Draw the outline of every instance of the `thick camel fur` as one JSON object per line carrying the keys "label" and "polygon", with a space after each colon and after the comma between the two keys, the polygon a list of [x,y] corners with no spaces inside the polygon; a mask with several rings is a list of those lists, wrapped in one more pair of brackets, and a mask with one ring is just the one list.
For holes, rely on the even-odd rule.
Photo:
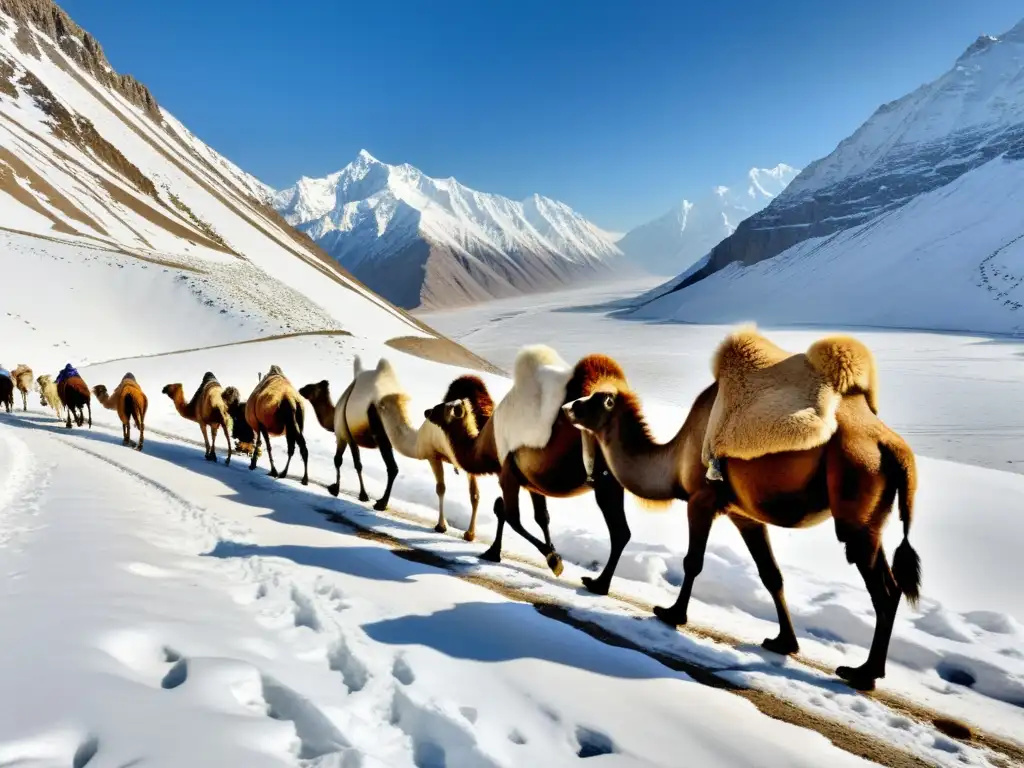
{"label": "thick camel fur", "polygon": [[[558,409],[547,442],[542,448],[521,446],[503,460],[499,457],[494,416],[481,426],[468,399],[462,398],[438,404],[428,412],[428,418],[443,429],[453,448],[459,466],[474,474],[498,474],[502,495],[495,503],[494,509],[498,524],[494,544],[480,557],[489,561],[500,561],[504,526],[506,522],[540,551],[555,574],[562,573],[562,562],[551,540],[546,497],[571,497],[593,490],[609,529],[611,549],[608,561],[601,575],[596,578],[584,577],[583,586],[597,594],[607,594],[620,555],[631,537],[624,511],[624,494],[622,486],[607,470],[601,452],[596,452],[591,483],[583,456],[582,435]],[[625,377],[617,362],[601,355],[592,355],[582,359],[573,369],[562,393],[562,402],[569,402],[599,390],[617,391],[628,388]],[[542,541],[525,529],[520,519],[519,488],[526,488],[533,502],[535,518],[543,533]]]}
{"label": "thick camel fur", "polygon": [[[916,481],[914,454],[904,440],[879,420],[865,392],[845,395],[836,411],[837,431],[826,444],[811,449],[770,454],[751,460],[728,458],[723,463],[726,483],[708,483],[700,453],[718,391],[715,383],[699,395],[674,439],[661,445],[652,439],[636,396],[632,392],[598,393],[567,405],[563,410],[576,425],[595,434],[612,473],[629,491],[642,498],[660,501],[687,500],[690,547],[684,559],[685,577],[675,605],[654,610],[657,616],[670,625],[685,624],[692,586],[703,566],[706,545],[714,518],[724,513],[737,527],[775,604],[780,627],[779,636],[763,641],[766,649],[785,654],[797,652],[798,643],[784,597],[782,576],[774,558],[768,536],[767,525],[795,528],[812,526],[832,516],[838,539],[845,545],[847,559],[859,569],[877,613],[875,632],[867,662],[859,668],[840,667],[836,673],[854,687],[871,689],[877,678],[884,677],[889,641],[901,593],[914,603],[920,594],[920,562],[908,540]],[[891,571],[880,541],[897,495],[904,539],[895,552]]]}
{"label": "thick camel fur", "polygon": [[186,419],[199,424],[206,448],[205,458],[209,461],[217,462],[215,446],[218,429],[223,428],[228,450],[225,464],[229,466],[232,454],[231,436],[233,429],[233,421],[224,398],[225,391],[212,372],[206,372],[198,389],[190,401],[185,401],[182,384],[178,383],[168,384],[161,391],[172,400],[179,415]]}
{"label": "thick camel fur", "polygon": [[44,407],[49,407],[53,408],[58,419],[64,421],[63,408],[57,388],[51,376],[47,375],[42,375],[37,378],[37,382],[40,393],[40,404]]}
{"label": "thick camel fur", "polygon": [[[435,478],[438,501],[438,519],[434,530],[442,533],[448,530],[443,507],[446,488],[444,477],[444,464],[450,464],[458,470],[458,464],[448,438],[437,425],[425,418],[417,429],[412,426],[408,414],[409,396],[403,392],[385,395],[375,404],[389,440],[399,453],[410,458],[428,461]],[[493,411],[493,403],[484,386],[481,392],[476,383],[482,384],[478,377],[468,375],[457,378],[449,386],[444,400],[459,399],[466,394],[479,424],[485,423]],[[479,500],[478,480],[474,474],[467,472],[471,513],[470,523],[462,538],[468,541],[475,540]]]}
{"label": "thick camel fur", "polygon": [[826,444],[836,430],[836,412],[843,395],[863,392],[871,409],[877,413],[877,377],[873,355],[865,345],[853,338],[844,336],[828,337],[815,342],[806,353],[792,354],[778,347],[749,325],[734,331],[721,343],[712,360],[712,371],[718,386],[718,394],[711,413],[702,451],[703,462],[707,464],[711,456],[752,459],[766,454],[810,449]]}
{"label": "thick camel fur", "polygon": [[132,373],[126,373],[114,391],[108,395],[105,385],[98,385],[93,388],[93,393],[102,406],[108,409],[116,411],[122,424],[123,432],[123,445],[128,446],[133,445],[130,435],[131,431],[131,422],[134,421],[140,437],[135,447],[142,452],[144,445],[145,417],[148,407],[148,399]]}
{"label": "thick camel fur", "polygon": [[336,481],[327,488],[336,497],[340,491],[340,469],[346,449],[351,446],[353,462],[360,484],[359,501],[369,501],[363,480],[360,448],[378,449],[384,460],[387,472],[387,485],[384,493],[374,505],[376,511],[386,510],[398,469],[393,449],[376,405],[385,397],[403,393],[392,368],[387,360],[381,359],[375,369],[364,370],[360,356],[355,356],[353,363],[353,378],[335,406],[330,396],[329,383],[325,380],[302,387],[299,391],[302,396],[309,400],[322,427],[336,436],[336,450],[334,458]]}
{"label": "thick camel fur", "polygon": [[11,376],[17,389],[21,394],[23,405],[23,411],[27,411],[28,393],[33,389],[33,370],[24,364],[20,364],[11,372]]}
{"label": "thick camel fur", "polygon": [[86,410],[88,413],[88,427],[92,428],[91,407],[91,394],[89,388],[80,376],[75,375],[67,378],[56,385],[59,399],[65,409],[66,421],[65,425],[67,429],[72,429],[72,416],[78,427],[84,426]]}
{"label": "thick camel fur", "polygon": [[[303,433],[304,425],[304,410],[299,394],[284,375],[279,366],[273,365],[248,398],[245,408],[245,421],[253,432],[256,440],[249,469],[254,471],[258,461],[261,439],[266,442],[271,476],[284,479],[287,475],[297,444],[305,467],[301,484],[308,485],[308,451]],[[288,453],[287,463],[279,475],[273,460],[270,438],[282,435],[286,437]]]}

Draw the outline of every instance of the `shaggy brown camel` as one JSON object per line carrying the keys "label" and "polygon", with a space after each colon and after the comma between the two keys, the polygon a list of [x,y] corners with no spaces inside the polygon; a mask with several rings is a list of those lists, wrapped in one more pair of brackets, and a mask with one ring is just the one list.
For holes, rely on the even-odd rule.
{"label": "shaggy brown camel", "polygon": [[93,393],[102,406],[108,409],[116,411],[122,424],[123,432],[123,445],[128,446],[133,445],[130,437],[131,421],[134,420],[140,438],[135,446],[138,451],[142,451],[144,446],[145,415],[148,409],[148,400],[134,376],[130,372],[125,374],[121,381],[112,393],[108,394],[106,387],[102,385],[94,386]]}
{"label": "shaggy brown camel", "polygon": [[[382,396],[376,405],[389,440],[398,452],[410,458],[427,461],[432,469],[436,483],[435,488],[438,499],[438,520],[434,530],[440,533],[448,531],[444,511],[444,498],[446,491],[444,476],[444,464],[451,464],[458,473],[458,464],[449,440],[441,429],[427,418],[418,428],[412,427],[408,415],[409,396],[402,391]],[[444,401],[461,400],[465,398],[473,412],[477,424],[481,426],[489,419],[493,410],[493,401],[478,377],[469,375],[457,378],[449,385]],[[475,541],[479,501],[478,481],[474,474],[467,472],[471,510],[470,524],[462,537],[467,541]]]}
{"label": "shaggy brown camel", "polygon": [[248,456],[259,455],[260,452],[255,449],[255,433],[246,421],[245,414],[247,402],[240,399],[240,394],[237,388],[232,385],[224,389],[222,396],[232,420],[231,437],[235,440],[234,451]]}
{"label": "shaggy brown camel", "polygon": [[[438,404],[426,412],[426,417],[444,431],[453,447],[458,464],[473,475],[498,474],[503,497],[495,500],[494,510],[498,523],[494,543],[480,558],[494,562],[500,561],[504,526],[506,522],[540,551],[555,575],[562,573],[562,561],[551,541],[546,497],[572,497],[592,490],[609,530],[611,548],[608,561],[598,578],[582,577],[583,586],[594,594],[607,594],[619,559],[631,536],[624,510],[624,492],[621,484],[608,472],[600,450],[595,453],[592,476],[585,463],[581,435],[558,408],[546,445],[542,448],[522,447],[516,449],[502,462],[499,457],[494,416],[480,428],[468,401],[463,399]],[[575,400],[613,382],[625,383],[624,373],[615,361],[602,355],[589,355],[577,363],[564,387],[562,402]],[[543,542],[530,534],[521,524],[518,495],[521,487],[527,488],[533,502],[535,518],[543,533]]]}
{"label": "shaggy brown camel", "polygon": [[386,510],[398,469],[392,446],[376,405],[384,395],[399,392],[387,360],[381,360],[374,370],[364,370],[361,360],[357,355],[353,362],[353,379],[336,404],[332,404],[328,381],[305,385],[298,392],[310,402],[321,426],[335,435],[336,445],[334,460],[337,480],[327,488],[334,497],[340,493],[340,470],[346,448],[351,446],[353,462],[360,485],[359,500],[364,502],[370,500],[363,481],[360,448],[374,448],[380,451],[387,470],[387,485],[384,493],[372,508],[378,511]]}
{"label": "shaggy brown camel", "polygon": [[[777,637],[764,640],[765,649],[786,655],[798,651],[798,643],[783,593],[783,580],[768,538],[767,525],[795,528],[810,527],[832,516],[838,540],[845,545],[847,560],[858,567],[876,610],[876,626],[867,662],[857,668],[841,666],[835,672],[853,687],[870,690],[885,673],[888,648],[901,593],[913,604],[920,597],[920,560],[908,541],[916,481],[915,456],[904,440],[881,421],[870,406],[867,392],[852,392],[841,398],[836,414],[837,430],[826,444],[806,450],[775,453],[752,459],[729,458],[723,461],[726,482],[708,483],[701,454],[704,437],[719,388],[715,383],[699,394],[677,435],[664,445],[653,440],[636,395],[629,391],[595,393],[563,407],[568,419],[596,436],[611,472],[633,495],[656,502],[687,501],[689,548],[684,560],[685,578],[675,605],[654,608],[656,616],[669,625],[686,624],[688,603],[694,581],[702,569],[707,541],[714,518],[723,513],[736,525],[754,560],[763,583],[775,603],[780,629]],[[897,494],[904,536],[889,567],[880,539]]]}
{"label": "shaggy brown camel", "polygon": [[[249,469],[255,470],[257,463],[261,438],[266,442],[267,453],[271,468],[269,474],[273,477],[286,478],[297,443],[304,465],[304,473],[300,484],[308,486],[308,451],[303,433],[304,421],[304,409],[297,392],[277,365],[272,365],[268,372],[246,401],[245,420],[256,436],[256,440]],[[283,471],[279,475],[273,461],[270,437],[283,435],[287,438],[288,458]]]}
{"label": "shaggy brown camel", "polygon": [[44,407],[50,407],[54,409],[58,420],[64,421],[63,408],[56,385],[50,375],[42,375],[37,378],[40,394],[40,404]]}
{"label": "shaggy brown camel", "polygon": [[[66,429],[72,429],[72,416],[78,427],[83,426],[85,419],[84,409],[88,411],[88,427],[92,428],[91,409],[91,394],[87,385],[77,372],[73,372],[57,382],[57,389],[59,398],[65,409],[66,417]],[[67,365],[62,373],[75,370]]]}
{"label": "shaggy brown camel", "polygon": [[10,373],[16,387],[21,394],[23,403],[23,411],[27,411],[27,397],[33,386],[33,370],[24,364],[20,364]]}
{"label": "shaggy brown camel", "polygon": [[[224,398],[224,390],[212,372],[206,372],[200,385],[190,401],[185,402],[182,385],[178,383],[168,384],[161,391],[172,400],[179,415],[188,420],[197,422],[201,429],[206,449],[205,460],[217,462],[215,443],[218,430],[223,427],[228,449],[228,453],[225,464],[230,465],[232,453],[231,437],[233,421]],[[209,437],[207,430],[208,426],[210,431]]]}

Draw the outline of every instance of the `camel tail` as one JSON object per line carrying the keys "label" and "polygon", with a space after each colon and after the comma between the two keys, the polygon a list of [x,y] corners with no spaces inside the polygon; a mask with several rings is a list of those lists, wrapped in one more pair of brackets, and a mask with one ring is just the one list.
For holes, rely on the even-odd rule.
{"label": "camel tail", "polygon": [[883,442],[883,449],[891,461],[891,471],[897,486],[899,515],[903,528],[903,538],[893,554],[892,573],[901,592],[912,606],[917,604],[920,597],[921,573],[920,557],[909,542],[909,537],[913,516],[913,502],[917,483],[916,464],[913,451],[899,438]]}

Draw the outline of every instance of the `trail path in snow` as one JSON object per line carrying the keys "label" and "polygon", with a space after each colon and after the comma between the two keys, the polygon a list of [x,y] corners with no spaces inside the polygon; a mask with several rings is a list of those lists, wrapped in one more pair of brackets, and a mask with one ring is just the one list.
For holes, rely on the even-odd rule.
{"label": "trail path in snow", "polygon": [[608,765],[677,765],[681,755],[699,765],[778,765],[864,764],[816,734],[766,717],[741,698],[703,686],[639,653],[608,645],[507,598],[394,553],[388,547],[311,523],[315,494],[243,470],[205,463],[197,450],[152,439],[153,455],[126,450],[109,433],[62,430],[23,418],[0,423],[0,567],[6,575],[0,596],[0,678],[5,682],[0,730],[0,764],[35,766],[213,765],[418,766],[570,765],[595,756]]}

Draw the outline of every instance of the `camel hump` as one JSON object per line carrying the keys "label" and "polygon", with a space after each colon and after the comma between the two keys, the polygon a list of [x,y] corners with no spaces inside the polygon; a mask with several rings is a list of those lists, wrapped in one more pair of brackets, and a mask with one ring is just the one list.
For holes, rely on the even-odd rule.
{"label": "camel hump", "polygon": [[130,372],[128,372],[124,374],[123,379],[124,380],[135,382],[136,381],[136,377]]}
{"label": "camel hump", "polygon": [[357,377],[365,371],[364,366],[360,355],[355,355],[353,362],[353,376]]}
{"label": "camel hump", "polygon": [[824,338],[817,341],[809,347],[806,353],[807,360],[840,395],[859,393],[864,394],[871,410],[877,414],[878,410],[877,398],[878,392],[877,369],[873,354],[864,343],[852,337],[839,335]]}
{"label": "camel hump", "polygon": [[271,365],[268,371],[267,376],[275,375],[284,377],[283,371],[280,366],[276,365]]}
{"label": "camel hump", "polygon": [[614,359],[602,354],[592,354],[586,356],[579,361],[574,368],[573,375],[565,389],[565,402],[569,402],[589,395],[597,391],[621,391],[629,389],[624,371]]}
{"label": "camel hump", "polygon": [[569,366],[554,349],[546,345],[531,345],[521,348],[517,355],[514,363],[513,376],[514,383],[519,384],[529,382],[535,379],[540,371],[546,368],[564,371],[569,371]]}
{"label": "camel hump", "polygon": [[384,397],[391,395],[405,395],[405,392],[401,385],[396,372],[390,362],[386,358],[381,358],[378,363],[374,371],[375,387],[375,401],[378,401]]}
{"label": "camel hump", "polygon": [[760,333],[754,323],[740,325],[735,329],[720,343],[713,356],[711,365],[713,376],[717,380],[732,372],[739,373],[764,369],[778,363],[792,355],[776,345]]}
{"label": "camel hump", "polygon": [[213,372],[208,371],[203,375],[202,382],[203,385],[207,384],[211,382],[217,382],[217,379]]}
{"label": "camel hump", "polygon": [[469,374],[458,377],[450,384],[446,392],[443,402],[451,402],[457,400],[464,400],[469,401],[472,410],[477,420],[478,427],[482,427],[486,420],[490,418],[494,409],[494,402],[484,382],[479,376]]}

